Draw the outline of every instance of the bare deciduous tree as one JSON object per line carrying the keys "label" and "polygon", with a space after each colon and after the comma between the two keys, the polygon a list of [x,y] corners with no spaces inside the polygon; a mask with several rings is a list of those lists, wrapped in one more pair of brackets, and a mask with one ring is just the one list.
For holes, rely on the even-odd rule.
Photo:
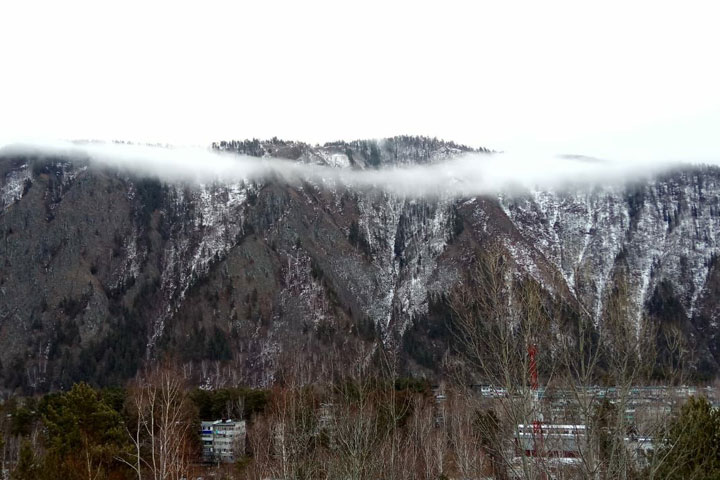
{"label": "bare deciduous tree", "polygon": [[146,477],[156,480],[179,480],[187,476],[192,443],[193,425],[191,408],[184,379],[180,372],[168,367],[155,367],[144,374],[138,377],[131,388],[127,407],[134,421],[132,427],[128,426],[128,434],[134,449],[121,459],[134,470],[139,480]]}
{"label": "bare deciduous tree", "polygon": [[[484,446],[487,454],[502,460],[494,465],[516,477],[535,478],[539,475],[559,475],[561,471],[586,478],[630,478],[638,467],[639,438],[653,437],[658,434],[666,415],[655,415],[655,423],[646,415],[640,432],[638,422],[627,413],[637,411],[638,384],[647,383],[656,368],[658,328],[644,317],[637,319],[636,306],[631,304],[625,269],[620,266],[614,274],[614,287],[606,296],[602,315],[599,321],[577,301],[568,299],[562,294],[563,284],[551,285],[554,294],[549,294],[530,276],[518,272],[501,245],[495,244],[478,254],[470,272],[452,292],[449,303],[454,315],[453,328],[454,338],[470,371],[469,378],[488,384],[496,389],[494,399],[484,402],[497,413],[498,424],[491,427],[502,434],[494,440],[500,445]],[[542,427],[532,429],[534,457],[517,452],[511,442],[520,435],[519,425],[528,425],[541,420],[545,424],[567,424],[575,437],[563,444],[558,434],[555,447],[542,435]],[[681,381],[684,363],[690,354],[677,331],[669,329],[663,338],[671,360],[662,373],[669,383]],[[557,448],[561,450],[570,444],[577,458],[573,468],[560,467],[542,452]],[[537,347],[544,400],[529,386],[536,382],[531,376],[530,358],[527,347]],[[668,404],[664,394],[658,393],[641,411],[651,412]]]}
{"label": "bare deciduous tree", "polygon": [[[536,394],[531,387],[534,380],[531,376],[529,348],[537,345],[548,346],[552,323],[541,287],[530,277],[516,274],[510,258],[500,244],[493,244],[481,252],[477,252],[475,261],[466,277],[451,293],[449,303],[454,315],[453,330],[454,338],[469,368],[470,380],[487,384],[496,390],[497,399],[493,404],[498,410],[499,420],[512,431],[513,435],[496,437],[504,443],[495,447],[495,455],[502,459],[502,468],[512,471],[514,475],[532,479],[541,471],[546,472],[546,466],[536,459],[532,461],[521,455],[517,466],[513,438],[520,436],[519,425],[527,425],[540,418]],[[544,362],[543,375],[546,382],[550,382],[554,374],[554,362]],[[542,348],[541,352],[550,352],[550,348]]]}

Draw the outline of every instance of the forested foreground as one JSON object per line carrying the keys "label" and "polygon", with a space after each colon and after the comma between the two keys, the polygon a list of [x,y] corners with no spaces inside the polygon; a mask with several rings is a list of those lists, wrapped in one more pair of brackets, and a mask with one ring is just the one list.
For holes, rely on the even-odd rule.
{"label": "forested foreground", "polygon": [[[548,297],[538,283],[527,277],[513,277],[503,251],[486,250],[446,301],[451,315],[449,332],[457,355],[445,355],[441,365],[443,383],[405,377],[397,351],[377,343],[353,350],[348,342],[332,356],[340,361],[320,369],[295,357],[280,365],[268,390],[242,388],[198,389],[192,365],[178,360],[151,365],[122,388],[99,390],[81,382],[66,391],[30,398],[11,398],[2,404],[3,467],[12,479],[132,479],[175,480],[197,478],[276,479],[375,479],[586,478],[609,479],[720,478],[720,421],[714,389],[687,386],[693,353],[678,331],[649,316],[633,323],[623,274],[619,274],[601,324],[595,325],[591,316],[574,314],[570,304]],[[200,421],[242,417],[247,423],[247,435],[234,464],[217,466],[201,464]]]}
{"label": "forested foreground", "polygon": [[[300,377],[282,379],[270,390],[235,388],[208,390],[189,388],[179,370],[156,368],[122,388],[95,389],[81,382],[68,391],[31,398],[10,398],[2,406],[2,467],[9,479],[178,479],[205,477],[235,479],[352,479],[535,478],[548,473],[560,478],[708,478],[720,476],[720,415],[704,397],[690,397],[665,417],[653,440],[656,449],[641,461],[628,450],[625,440],[639,425],[627,423],[618,432],[618,404],[600,400],[594,403],[587,437],[579,438],[581,457],[570,466],[561,468],[548,459],[523,457],[513,445],[517,424],[511,414],[524,401],[522,391],[490,398],[474,392],[445,385],[433,388],[424,380],[350,375],[322,386],[303,383]],[[247,439],[236,462],[228,465],[202,465],[199,420],[242,417],[248,421]]]}

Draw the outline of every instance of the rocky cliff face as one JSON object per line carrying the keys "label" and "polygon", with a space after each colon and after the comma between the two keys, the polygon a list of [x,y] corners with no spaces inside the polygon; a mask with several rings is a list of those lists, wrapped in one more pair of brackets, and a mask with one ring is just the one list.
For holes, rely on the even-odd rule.
{"label": "rocky cliff face", "polygon": [[[103,385],[124,380],[146,360],[167,357],[182,364],[201,382],[220,384],[227,382],[269,383],[282,364],[303,362],[318,376],[331,369],[334,362],[360,361],[379,345],[400,352],[405,370],[432,374],[449,348],[441,298],[462,278],[477,251],[498,240],[512,257],[518,273],[536,278],[550,296],[562,296],[600,325],[609,293],[622,280],[633,309],[628,321],[637,324],[644,318],[680,327],[693,353],[697,372],[715,376],[720,358],[716,343],[720,310],[716,235],[720,230],[720,170],[694,167],[623,185],[536,190],[473,198],[410,198],[376,190],[358,190],[320,182],[290,185],[277,181],[198,184],[166,183],[154,178],[142,178],[79,158],[37,158],[17,155],[0,158],[0,358],[4,389],[53,389],[83,378]],[[335,143],[317,147],[285,142],[223,142],[213,147],[254,155],[270,155],[342,168],[366,169],[389,164],[437,162],[467,150],[459,145],[421,138],[401,137],[378,142]]]}

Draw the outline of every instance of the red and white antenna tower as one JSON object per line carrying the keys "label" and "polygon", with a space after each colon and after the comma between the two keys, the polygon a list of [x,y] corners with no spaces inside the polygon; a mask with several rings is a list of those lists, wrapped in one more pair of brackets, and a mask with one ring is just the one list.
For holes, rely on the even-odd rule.
{"label": "red and white antenna tower", "polygon": [[532,395],[532,418],[533,432],[535,439],[535,449],[536,455],[539,453],[538,446],[542,447],[542,415],[539,406],[539,390],[536,356],[538,352],[537,346],[531,343],[528,347],[530,383]]}

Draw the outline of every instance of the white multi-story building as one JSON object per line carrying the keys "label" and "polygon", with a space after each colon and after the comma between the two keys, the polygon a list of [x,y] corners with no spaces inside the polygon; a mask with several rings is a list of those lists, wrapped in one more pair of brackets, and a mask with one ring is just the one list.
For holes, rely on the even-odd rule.
{"label": "white multi-story building", "polygon": [[211,462],[216,462],[231,463],[237,460],[243,453],[245,444],[246,430],[246,425],[244,420],[236,420],[225,419],[214,421],[205,421],[201,422],[201,436],[203,448],[203,460]]}

